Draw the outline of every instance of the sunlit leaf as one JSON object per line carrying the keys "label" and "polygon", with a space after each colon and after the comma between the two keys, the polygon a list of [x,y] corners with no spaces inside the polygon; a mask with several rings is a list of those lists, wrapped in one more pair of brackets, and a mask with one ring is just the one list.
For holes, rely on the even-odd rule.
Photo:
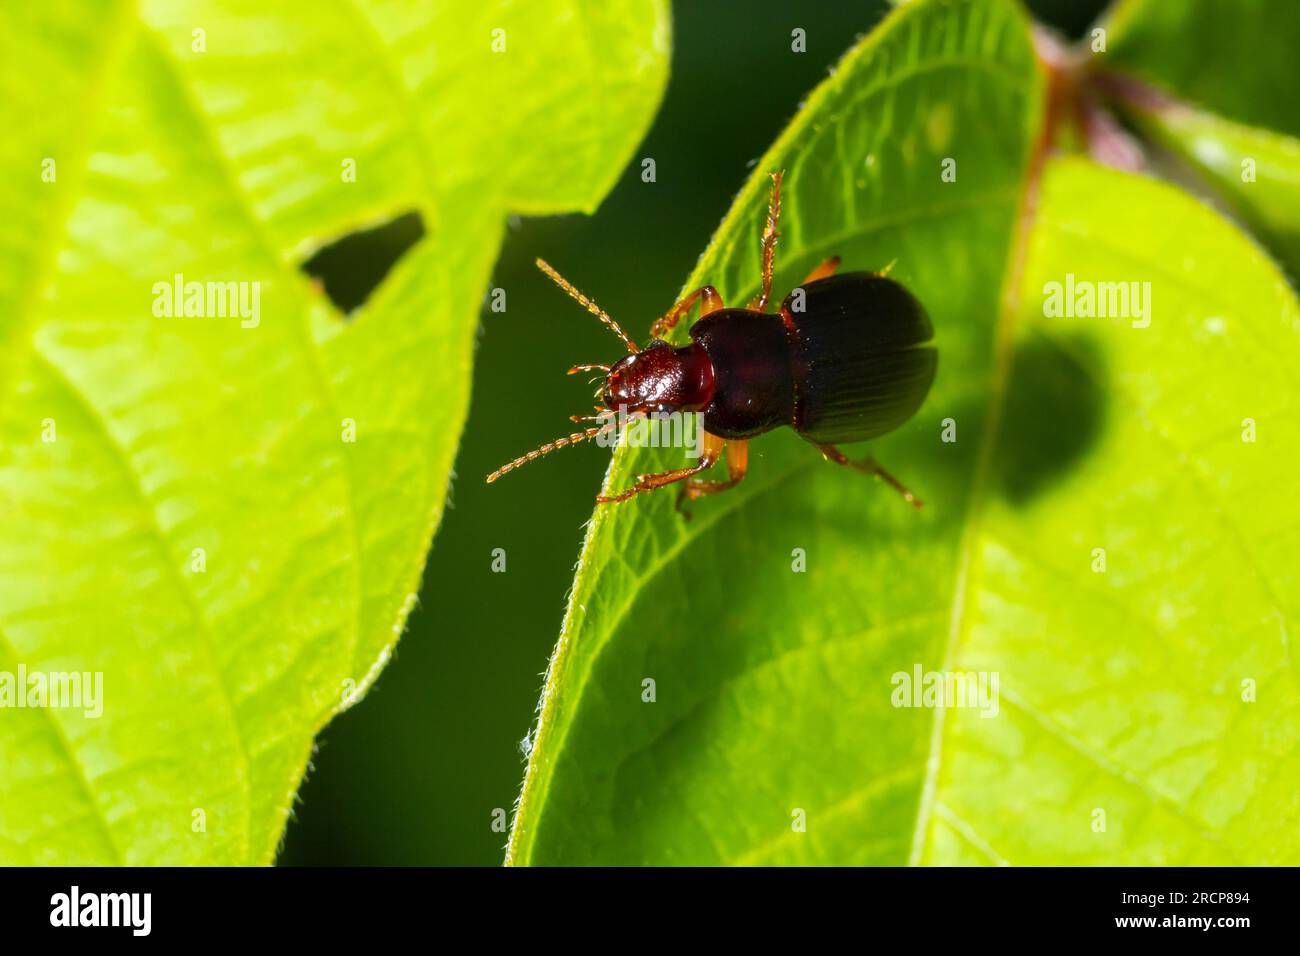
{"label": "sunlit leaf", "polygon": [[1300,140],[1260,128],[1234,123],[1212,114],[1177,105],[1142,107],[1129,103],[1128,111],[1149,135],[1198,169],[1270,246],[1293,276],[1300,276]]}
{"label": "sunlit leaf", "polygon": [[[442,505],[468,401],[475,323],[508,211],[592,210],[627,160],[659,100],[667,68],[667,10],[657,1],[397,5],[370,0],[312,5],[231,0],[14,4],[0,10],[0,87],[10,119],[0,154],[0,608],[0,673],[71,671],[102,675],[102,716],[53,707],[0,709],[0,863],[266,863],[272,859],[317,730],[372,683],[405,623]],[[426,234],[346,324],[298,267],[311,252],[356,227],[413,211],[423,217]],[[159,316],[167,285],[176,282],[243,283],[244,313]]]}

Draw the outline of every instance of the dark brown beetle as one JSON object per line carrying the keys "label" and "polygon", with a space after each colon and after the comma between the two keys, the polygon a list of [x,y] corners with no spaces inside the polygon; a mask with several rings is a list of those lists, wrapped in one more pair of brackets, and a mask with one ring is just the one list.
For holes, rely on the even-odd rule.
{"label": "dark brown beetle", "polygon": [[[610,316],[540,259],[536,262],[558,285],[618,334],[631,353],[612,365],[579,365],[569,372],[599,370],[605,374],[599,415],[573,418],[607,422],[547,444],[488,475],[488,482],[552,450],[616,429],[608,415],[622,406],[629,414],[702,412],[705,431],[703,454],[694,466],[639,476],[634,485],[621,493],[597,498],[602,503],[623,501],[645,491],[685,480],[679,502],[734,487],[746,474],[748,439],[787,424],[831,460],[882,478],[918,508],[922,503],[872,458],[852,462],[836,445],[871,439],[894,429],[912,417],[927,396],[935,375],[937,360],[930,321],[916,298],[884,272],[834,274],[840,258],[826,260],[772,313],[765,312],[770,299],[780,205],[781,172],[774,173],[768,216],[762,239],[762,291],[745,309],[725,308],[717,289],[705,285],[686,296],[651,326],[652,343],[641,351]],[[662,338],[699,302],[699,319],[690,329],[691,344],[675,348]],[[729,476],[725,481],[696,478],[722,457],[725,449]]]}

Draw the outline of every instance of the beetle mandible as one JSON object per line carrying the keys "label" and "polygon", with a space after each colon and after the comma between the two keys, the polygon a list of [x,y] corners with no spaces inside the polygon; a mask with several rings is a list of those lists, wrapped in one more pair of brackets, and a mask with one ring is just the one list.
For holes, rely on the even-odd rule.
{"label": "beetle mandible", "polygon": [[[885,271],[836,274],[839,256],[823,261],[774,312],[766,312],[771,296],[783,171],[772,175],[768,215],[761,242],[761,292],[744,308],[726,308],[718,291],[708,284],[688,294],[651,325],[649,347],[641,350],[605,311],[539,258],[538,267],[621,338],[630,353],[612,365],[586,364],[572,367],[568,374],[595,370],[604,374],[597,416],[573,416],[571,420],[606,422],[546,444],[489,474],[488,483],[551,451],[617,429],[610,417],[620,406],[630,415],[702,411],[705,432],[702,455],[694,466],[640,476],[624,492],[596,497],[599,503],[621,502],[647,491],[684,481],[677,504],[734,487],[746,475],[749,439],[787,424],[829,460],[881,478],[918,509],[922,502],[872,458],[852,461],[836,445],[866,440],[887,433],[910,419],[927,397],[938,364],[931,324],[920,303]],[[699,318],[689,330],[692,343],[676,348],[663,337],[699,303]],[[697,478],[726,454],[728,480]],[[802,310],[794,304],[801,288]]]}

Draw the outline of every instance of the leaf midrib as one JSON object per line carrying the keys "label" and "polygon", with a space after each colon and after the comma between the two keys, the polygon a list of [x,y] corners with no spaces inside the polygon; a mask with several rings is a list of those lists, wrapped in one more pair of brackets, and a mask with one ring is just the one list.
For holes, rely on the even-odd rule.
{"label": "leaf midrib", "polygon": [[[967,602],[976,556],[993,457],[993,446],[1001,429],[1013,357],[1013,330],[1023,291],[1024,271],[1030,234],[1037,215],[1046,151],[1050,145],[1041,75],[1036,75],[1038,82],[1030,87],[1029,121],[1019,199],[1013,211],[1012,231],[999,303],[998,318],[993,331],[993,373],[990,396],[964,519],[948,637],[939,671],[948,673],[968,625]],[[908,859],[909,867],[918,865],[926,849],[942,758],[946,708],[936,707],[933,712],[930,743]]]}

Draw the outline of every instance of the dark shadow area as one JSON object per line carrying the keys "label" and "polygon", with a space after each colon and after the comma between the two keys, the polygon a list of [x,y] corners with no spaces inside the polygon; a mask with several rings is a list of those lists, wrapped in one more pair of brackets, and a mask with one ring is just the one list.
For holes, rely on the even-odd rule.
{"label": "dark shadow area", "polygon": [[420,213],[412,211],[380,226],[353,232],[320,249],[301,266],[304,272],[321,283],[328,297],[343,315],[347,315],[363,303],[391,270],[401,256],[426,234]]}
{"label": "dark shadow area", "polygon": [[1037,333],[1019,343],[1014,354],[994,463],[996,486],[1013,503],[1021,505],[1061,478],[1088,453],[1104,427],[1108,397],[1104,359],[1094,339],[1078,334],[1049,339]]}
{"label": "dark shadow area", "polygon": [[1075,40],[1081,39],[1102,14],[1111,4],[1104,0],[1026,0],[1025,5],[1036,20],[1051,26],[1069,38]]}

